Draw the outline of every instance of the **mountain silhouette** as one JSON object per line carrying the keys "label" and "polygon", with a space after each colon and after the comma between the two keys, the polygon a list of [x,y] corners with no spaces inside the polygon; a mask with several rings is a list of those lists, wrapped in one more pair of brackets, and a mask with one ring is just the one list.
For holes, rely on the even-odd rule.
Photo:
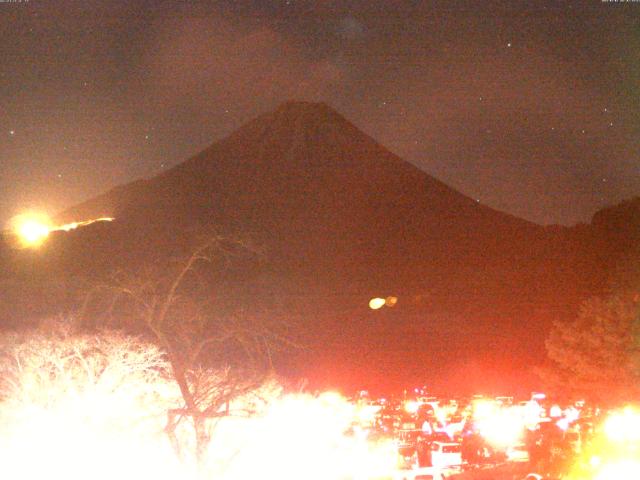
{"label": "mountain silhouette", "polygon": [[[117,218],[113,224],[97,225],[61,236],[55,268],[80,274],[88,270],[106,270],[116,264],[132,266],[142,259],[171,254],[178,245],[186,245],[192,232],[211,225],[225,236],[248,238],[263,250],[264,266],[259,272],[262,295],[278,299],[279,310],[301,324],[310,348],[294,354],[284,364],[292,374],[309,376],[324,384],[383,387],[417,381],[447,388],[495,388],[516,383],[526,389],[531,385],[528,369],[544,355],[543,341],[551,321],[571,315],[580,300],[604,289],[607,258],[599,248],[608,243],[591,226],[543,227],[490,208],[451,188],[384,148],[330,107],[322,103],[289,102],[253,120],[188,160],[157,176],[118,187],[59,214],[60,223],[109,216]],[[397,296],[397,305],[372,312],[366,305],[371,297]]]}
{"label": "mountain silhouette", "polygon": [[161,226],[166,231],[184,229],[196,223],[217,225],[224,230],[247,234],[265,246],[274,263],[290,274],[312,273],[318,281],[326,280],[330,285],[341,278],[394,287],[405,282],[419,286],[456,273],[473,283],[477,274],[509,262],[516,262],[502,269],[504,274],[516,271],[521,263],[541,253],[553,238],[543,228],[489,208],[459,193],[388,151],[324,104],[290,102],[254,120],[192,158],[159,176],[120,187],[65,212],[59,219],[65,221],[109,215],[137,230],[142,227]]}

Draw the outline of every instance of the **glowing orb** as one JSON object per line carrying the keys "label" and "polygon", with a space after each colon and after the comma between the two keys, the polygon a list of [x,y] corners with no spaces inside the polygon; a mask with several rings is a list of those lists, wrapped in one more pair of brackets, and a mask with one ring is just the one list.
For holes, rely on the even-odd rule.
{"label": "glowing orb", "polygon": [[26,247],[36,247],[42,244],[49,234],[51,230],[49,221],[44,215],[21,215],[13,219],[13,231],[18,237],[22,245]]}
{"label": "glowing orb", "polygon": [[386,304],[386,300],[384,298],[380,298],[376,297],[377,298],[372,298],[369,302],[369,308],[373,310],[376,310],[381,308]]}
{"label": "glowing orb", "polygon": [[390,307],[392,307],[397,303],[398,299],[398,298],[394,296],[390,296],[385,299],[385,304]]}

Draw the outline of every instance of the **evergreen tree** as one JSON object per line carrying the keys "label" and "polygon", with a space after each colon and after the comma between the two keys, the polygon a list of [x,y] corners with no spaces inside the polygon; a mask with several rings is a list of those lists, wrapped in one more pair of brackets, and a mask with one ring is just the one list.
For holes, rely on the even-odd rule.
{"label": "evergreen tree", "polygon": [[578,396],[602,404],[617,404],[640,396],[640,296],[632,294],[625,294],[603,298],[595,297],[584,302],[576,319],[569,322],[556,322],[546,342],[547,355],[553,364],[553,368],[546,370],[544,377],[553,384],[549,387],[567,395]]}

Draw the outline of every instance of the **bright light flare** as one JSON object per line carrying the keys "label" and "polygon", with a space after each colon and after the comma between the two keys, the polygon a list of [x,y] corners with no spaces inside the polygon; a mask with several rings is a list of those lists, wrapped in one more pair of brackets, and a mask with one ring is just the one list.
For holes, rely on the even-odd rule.
{"label": "bright light flare", "polygon": [[369,308],[373,310],[377,310],[381,308],[385,305],[386,301],[384,298],[374,297],[376,298],[372,298],[369,302]]}
{"label": "bright light flare", "polygon": [[561,407],[557,405],[554,405],[550,408],[549,412],[549,416],[552,418],[558,418],[562,416],[562,411]]}
{"label": "bright light flare", "polygon": [[517,410],[508,409],[503,410],[495,415],[484,419],[477,423],[476,425],[480,433],[488,443],[497,448],[501,449],[505,449],[509,447],[514,447],[521,443],[523,439],[525,428],[525,424]]}
{"label": "bright light flare", "polygon": [[42,244],[51,232],[51,222],[44,214],[24,214],[14,217],[11,221],[11,229],[18,238],[20,243],[24,247],[36,247]]}
{"label": "bright light flare", "polygon": [[571,480],[581,480],[587,478],[591,480],[628,480],[640,478],[640,414],[637,408],[629,407],[619,411],[611,412],[597,430],[597,434],[587,445],[582,454],[575,462],[567,478]]}
{"label": "bright light flare", "polygon": [[389,296],[385,298],[378,297],[372,298],[369,302],[369,308],[373,310],[377,310],[385,306],[390,307],[394,307],[397,303],[399,299],[395,296]]}
{"label": "bright light flare", "polygon": [[175,452],[165,431],[167,410],[182,405],[177,385],[169,378],[169,368],[160,350],[123,335],[111,333],[98,336],[70,336],[63,339],[37,336],[25,342],[10,337],[11,354],[0,356],[0,471],[2,478],[28,480],[63,478],[67,480],[95,479],[100,480],[152,478],[160,480],[195,480],[199,478],[217,478],[223,480],[242,480],[260,478],[287,480],[366,480],[392,478],[397,466],[397,446],[393,439],[372,435],[366,425],[377,406],[359,405],[334,392],[319,394],[283,394],[279,385],[265,385],[229,403],[230,415],[212,420],[207,427],[212,438],[199,464],[195,460],[193,424],[187,421],[179,423],[176,434],[180,455]]}
{"label": "bright light flare", "polygon": [[216,429],[210,451],[208,470],[213,477],[228,480],[242,480],[252,478],[262,478],[326,480],[350,479],[359,480],[390,477],[396,465],[397,456],[395,443],[390,439],[374,441],[369,439],[366,430],[357,425],[358,408],[344,398],[332,393],[315,396],[302,394],[286,395],[272,401],[263,414],[257,417],[242,419],[229,418],[221,420]]}
{"label": "bright light flare", "polygon": [[412,414],[416,414],[422,404],[421,402],[410,400],[411,401],[406,401],[404,404],[404,409],[407,413]]}
{"label": "bright light flare", "polygon": [[[102,377],[95,388],[83,388],[79,378],[69,377],[69,384],[61,385],[55,402],[27,403],[6,419],[0,415],[0,450],[3,458],[0,467],[3,477],[33,480],[63,476],[69,480],[94,479],[101,480],[151,478],[162,480],[194,480],[198,478],[219,478],[223,480],[244,480],[252,478],[277,478],[283,480],[363,480],[391,478],[397,462],[397,448],[392,439],[370,439],[367,429],[358,426],[358,407],[338,394],[329,392],[316,396],[303,394],[277,395],[263,399],[266,403],[253,415],[239,414],[216,420],[212,432],[212,441],[205,455],[203,477],[199,477],[189,456],[181,459],[176,456],[163,429],[165,416],[160,415],[148,421],[144,415],[149,405],[138,405],[136,396],[128,393],[139,384],[115,387],[107,382],[101,389]],[[231,408],[243,413],[249,404],[240,400]],[[37,396],[46,399],[50,392],[41,392]],[[191,448],[188,438],[181,447]]]}
{"label": "bright light flare", "polygon": [[29,332],[29,340],[24,342],[18,334],[3,338],[12,348],[5,345],[0,365],[3,375],[0,385],[0,475],[4,478],[28,480],[63,478],[70,480],[93,479],[102,480],[146,478],[156,478],[160,480],[187,479],[188,468],[174,456],[168,437],[162,433],[166,420],[166,410],[179,405],[177,387],[166,379],[162,372],[168,369],[159,350],[129,337],[117,334],[104,334],[97,339],[87,336],[53,338]]}
{"label": "bright light flare", "polygon": [[481,399],[474,402],[473,421],[476,428],[484,439],[494,447],[501,449],[506,449],[510,447],[514,447],[522,443],[527,424],[526,413],[522,409],[515,406],[503,407],[493,400],[489,400]]}
{"label": "bright light flare", "polygon": [[53,225],[50,219],[44,214],[29,213],[19,215],[13,218],[10,222],[10,229],[17,238],[21,247],[26,248],[33,248],[38,247],[44,243],[47,238],[52,232],[61,231],[68,232],[77,228],[99,222],[110,222],[115,219],[111,217],[104,217],[83,221],[73,222],[57,226]]}
{"label": "bright light flare", "polygon": [[604,424],[604,431],[608,439],[615,442],[640,442],[640,413],[631,407],[627,407],[621,412],[611,414],[606,420]]}
{"label": "bright light flare", "polygon": [[370,426],[374,424],[379,413],[382,408],[380,405],[363,405],[357,407],[356,414],[359,423],[364,426]]}
{"label": "bright light flare", "polygon": [[499,405],[493,400],[482,399],[478,399],[473,401],[472,406],[473,412],[473,416],[474,420],[479,421],[495,416],[499,409]]}
{"label": "bright light flare", "polygon": [[595,475],[594,480],[636,480],[640,478],[640,462],[636,460],[627,460],[623,461],[615,462],[603,465],[599,472]]}
{"label": "bright light flare", "polygon": [[145,478],[156,478],[160,480],[174,480],[185,472],[185,467],[178,462],[171,449],[169,442],[160,435],[144,437],[113,431],[100,424],[99,412],[94,412],[94,417],[85,417],[82,412],[75,411],[71,402],[67,406],[47,409],[32,409],[29,413],[29,418],[23,420],[20,430],[14,433],[8,443],[0,442],[3,453],[3,461],[0,469],[7,478],[20,478],[28,480],[63,477],[70,480],[79,480],[89,478],[101,480]]}

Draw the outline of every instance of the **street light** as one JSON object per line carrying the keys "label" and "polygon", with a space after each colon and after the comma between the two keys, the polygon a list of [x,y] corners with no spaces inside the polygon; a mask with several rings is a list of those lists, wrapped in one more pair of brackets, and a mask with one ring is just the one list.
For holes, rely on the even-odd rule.
{"label": "street light", "polygon": [[397,304],[398,298],[394,296],[389,296],[385,298],[377,297],[372,298],[369,302],[369,308],[373,310],[377,310],[383,307],[383,306],[392,307]]}

